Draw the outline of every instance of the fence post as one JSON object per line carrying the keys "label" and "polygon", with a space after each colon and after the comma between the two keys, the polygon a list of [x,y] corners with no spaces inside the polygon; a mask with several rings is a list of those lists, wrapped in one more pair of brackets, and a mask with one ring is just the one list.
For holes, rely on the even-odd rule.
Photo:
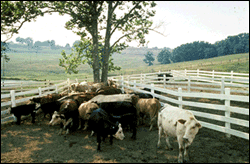
{"label": "fence post", "polygon": [[221,82],[221,94],[224,94],[224,90],[225,84],[224,85],[225,77],[222,77]]}
{"label": "fence post", "polygon": [[124,94],[124,78],[125,77],[121,76],[121,87],[122,85],[121,89]]}
{"label": "fence post", "polygon": [[[154,89],[152,88],[151,91],[151,93],[155,94],[154,93]],[[154,87],[154,83],[151,83],[151,87],[153,87]],[[155,97],[154,95],[153,98]]]}
{"label": "fence post", "polygon": [[[163,80],[164,90],[166,87],[166,74],[164,74],[163,76]],[[170,80],[170,79],[169,78],[169,80]]]}
{"label": "fence post", "polygon": [[214,69],[212,72],[212,82],[214,82]]}
{"label": "fence post", "polygon": [[40,86],[38,89],[39,96],[43,95],[42,94],[42,90]]}
{"label": "fence post", "polygon": [[11,100],[11,107],[15,107],[16,106],[15,95],[15,90],[11,90],[10,92]]}
{"label": "fence post", "polygon": [[78,79],[76,77],[75,81],[76,79],[76,83],[78,83]]}
{"label": "fence post", "polygon": [[[225,99],[225,116],[226,118],[230,118],[230,99]],[[227,132],[231,127],[230,122],[225,122],[226,136],[226,137],[230,138],[232,136]],[[225,88],[225,95],[229,96],[230,94],[230,88]]]}
{"label": "fence post", "polygon": [[180,86],[178,89],[179,96],[178,94],[178,98],[180,105],[179,103],[179,108],[182,109],[182,88]]}
{"label": "fence post", "polygon": [[[133,88],[135,89],[136,87],[136,80],[134,80],[134,84]],[[136,90],[134,90],[134,91],[135,91]]]}
{"label": "fence post", "polygon": [[184,75],[186,79],[187,70],[185,68]]}
{"label": "fence post", "polygon": [[143,84],[145,84],[146,76],[146,74],[144,74]]}
{"label": "fence post", "polygon": [[191,84],[191,79],[189,75],[188,77],[188,91],[190,94]]}
{"label": "fence post", "polygon": [[232,85],[233,75],[233,71],[231,71],[231,82],[230,82]]}
{"label": "fence post", "polygon": [[56,83],[55,85],[55,93],[59,94],[58,93],[58,87]]}
{"label": "fence post", "polygon": [[68,90],[68,94],[70,90],[70,80],[71,79],[67,78]]}

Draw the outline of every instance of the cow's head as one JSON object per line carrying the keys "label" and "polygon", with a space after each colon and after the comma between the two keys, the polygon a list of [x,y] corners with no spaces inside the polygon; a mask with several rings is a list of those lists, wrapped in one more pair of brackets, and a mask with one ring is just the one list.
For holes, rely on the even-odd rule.
{"label": "cow's head", "polygon": [[200,128],[202,127],[200,123],[193,117],[189,117],[191,118],[187,120],[181,119],[180,119],[177,121],[185,126],[185,133],[183,137],[183,139],[185,143],[190,145],[193,141]]}
{"label": "cow's head", "polygon": [[125,138],[121,124],[122,123],[118,123],[118,121],[115,126],[112,126],[113,129],[117,129],[118,128],[117,132],[113,135],[114,137],[120,140],[123,140]]}
{"label": "cow's head", "polygon": [[64,123],[65,119],[65,116],[63,114],[59,114],[56,110],[52,116],[52,118],[50,122],[49,121],[49,125],[54,125],[63,121]]}

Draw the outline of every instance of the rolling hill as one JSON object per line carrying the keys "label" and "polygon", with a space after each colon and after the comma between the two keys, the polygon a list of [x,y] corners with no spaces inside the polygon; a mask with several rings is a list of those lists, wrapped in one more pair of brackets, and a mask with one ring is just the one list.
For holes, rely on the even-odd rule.
{"label": "rolling hill", "polygon": [[[141,48],[133,47],[128,47],[127,49],[123,50],[121,54],[116,53],[112,55],[114,64],[122,68],[120,71],[110,72],[109,75],[116,75],[138,73],[142,73],[168,70],[175,69],[194,69],[209,70],[226,71],[228,72],[232,70],[235,72],[249,72],[249,53],[230,55],[212,58],[208,59],[185,62],[163,65],[158,62],[156,57],[162,49],[142,47]],[[37,53],[33,52],[26,52],[25,47],[21,46],[14,49],[18,52],[7,53],[11,60],[7,63],[1,63],[1,78],[15,79],[44,80],[44,79],[51,80],[66,79],[68,76],[70,79],[87,77],[92,77],[92,69],[87,65],[82,65],[78,68],[79,74],[68,75],[64,73],[64,69],[58,65],[59,63],[59,58],[62,58],[60,54],[61,50],[55,50],[51,51],[47,48],[44,48]],[[154,55],[155,59],[153,66],[148,66],[143,62],[144,56],[147,52],[147,51],[151,51]],[[70,54],[70,49],[65,52]],[[4,73],[3,70],[3,65],[4,67]]]}

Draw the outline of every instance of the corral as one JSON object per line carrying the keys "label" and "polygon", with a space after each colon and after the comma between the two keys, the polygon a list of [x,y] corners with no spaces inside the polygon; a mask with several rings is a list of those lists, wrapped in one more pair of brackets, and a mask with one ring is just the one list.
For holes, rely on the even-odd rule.
{"label": "corral", "polygon": [[[120,81],[120,85],[125,90],[129,89],[136,91],[143,87],[147,87],[152,89],[151,91],[154,96],[160,98],[161,102],[166,102],[192,111],[197,119],[201,121],[203,127],[199,132],[189,150],[190,162],[202,162],[206,163],[215,162],[237,162],[241,163],[249,162],[249,91],[247,87],[238,87],[242,85],[248,86],[250,80],[237,81],[236,83],[232,82],[230,87],[228,82],[221,82],[223,78],[201,79],[188,83],[193,77],[182,76],[182,79],[169,81],[170,85],[166,84],[162,81],[163,85],[155,87],[157,84],[147,85],[142,81],[136,84],[136,81],[122,80],[122,77],[111,77]],[[58,127],[48,128],[48,120],[32,125],[29,120],[19,126],[10,124],[2,126],[1,131],[1,162],[115,162],[121,163],[126,162],[157,162],[177,162],[178,152],[178,144],[174,138],[173,151],[165,150],[164,141],[161,148],[157,149],[158,132],[155,126],[151,132],[144,126],[138,126],[137,140],[133,141],[128,137],[123,141],[115,140],[111,147],[107,141],[102,146],[104,152],[96,153],[96,137],[90,137],[90,132],[86,131],[77,131],[68,136],[66,141],[62,136],[57,136]],[[211,87],[212,91],[204,89],[201,93],[195,96],[194,92],[200,92],[205,85],[213,86],[211,82],[201,83],[202,80],[217,80],[218,87]],[[155,94],[155,90],[162,91],[161,95]],[[176,91],[175,88],[180,88],[181,82],[184,87]],[[223,90],[225,86],[230,88],[231,93],[229,94],[229,89]],[[125,132],[125,136],[131,136],[130,132]],[[139,79],[146,76],[138,75]],[[237,91],[232,96],[233,89]],[[164,89],[168,87],[175,86],[170,89]],[[229,80],[224,76],[224,81]],[[229,113],[224,109],[230,109]],[[209,96],[204,92],[209,92]],[[234,75],[229,77],[233,79]],[[147,83],[153,83],[152,80]],[[134,77],[130,76],[131,80]],[[172,77],[177,79],[177,76]],[[39,119],[43,116],[39,116]]]}

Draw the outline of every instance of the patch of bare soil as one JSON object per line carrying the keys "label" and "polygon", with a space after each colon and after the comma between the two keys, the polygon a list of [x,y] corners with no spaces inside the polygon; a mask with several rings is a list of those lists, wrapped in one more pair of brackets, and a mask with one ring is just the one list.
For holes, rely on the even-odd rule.
{"label": "patch of bare soil", "polygon": [[[48,127],[48,117],[43,121],[41,120],[42,114],[36,119],[36,124],[31,124],[31,118],[26,120],[19,125],[11,124],[1,126],[1,162],[38,162],[53,163],[61,162],[66,163],[81,162],[100,163],[98,162],[108,163],[161,163],[173,163],[177,162],[178,154],[178,143],[173,137],[171,140],[174,150],[167,150],[165,141],[162,137],[161,146],[158,150],[157,145],[158,139],[158,131],[156,127],[150,133],[149,126],[139,126],[137,132],[137,140],[130,140],[132,133],[128,131],[125,131],[126,138],[122,141],[115,139],[114,138],[113,145],[109,145],[109,140],[107,137],[105,142],[101,144],[101,152],[96,152],[96,136],[90,137],[90,131],[79,130],[71,133],[65,139],[63,135],[61,136],[58,135],[59,125]],[[225,134],[205,128],[201,128],[189,149],[190,162],[195,163],[249,163],[249,141],[247,140],[232,136],[230,139],[226,138]]]}

